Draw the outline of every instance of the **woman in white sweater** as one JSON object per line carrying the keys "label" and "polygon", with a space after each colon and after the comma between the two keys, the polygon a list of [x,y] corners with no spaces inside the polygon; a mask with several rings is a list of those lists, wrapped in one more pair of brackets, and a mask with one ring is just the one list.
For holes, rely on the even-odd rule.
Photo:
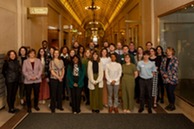
{"label": "woman in white sweater", "polygon": [[88,87],[90,90],[90,106],[92,110],[93,113],[99,113],[100,111],[103,107],[102,98],[103,82],[103,66],[101,61],[100,60],[99,55],[97,51],[94,51],[92,56],[91,61],[88,62],[88,80],[89,78],[88,83]]}
{"label": "woman in white sweater", "polygon": [[[121,64],[116,62],[117,59],[115,54],[111,54],[110,56],[111,58],[111,62],[108,64],[107,64],[105,72],[106,77],[107,81],[108,91],[108,99],[109,113],[112,113],[113,109],[115,113],[118,113],[118,95],[120,80],[122,73],[122,69]],[[112,96],[114,96],[114,105],[113,103]]]}
{"label": "woman in white sweater", "polygon": [[[111,60],[109,56],[108,55],[108,50],[105,48],[103,48],[100,53],[100,61],[102,62],[103,66],[104,76],[105,74],[106,65],[111,62]],[[108,107],[108,95],[107,84],[105,76],[103,78],[103,105],[106,107]]]}

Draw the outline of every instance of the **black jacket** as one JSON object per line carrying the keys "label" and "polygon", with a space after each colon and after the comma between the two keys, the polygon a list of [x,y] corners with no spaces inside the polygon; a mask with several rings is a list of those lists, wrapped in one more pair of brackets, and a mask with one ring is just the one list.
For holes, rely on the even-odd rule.
{"label": "black jacket", "polygon": [[18,60],[7,60],[9,61],[5,61],[3,65],[2,73],[5,79],[5,81],[6,83],[19,82],[21,74],[21,68]]}

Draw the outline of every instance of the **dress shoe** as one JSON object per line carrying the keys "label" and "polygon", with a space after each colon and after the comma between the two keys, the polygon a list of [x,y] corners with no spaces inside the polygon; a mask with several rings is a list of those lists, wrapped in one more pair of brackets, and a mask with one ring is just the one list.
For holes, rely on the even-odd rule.
{"label": "dress shoe", "polygon": [[35,110],[38,111],[41,109],[37,106],[38,107],[34,107]]}
{"label": "dress shoe", "polygon": [[152,109],[148,109],[148,113],[151,114],[152,113]]}
{"label": "dress shoe", "polygon": [[59,109],[60,111],[64,111],[64,108],[60,107],[61,108],[56,108]]}
{"label": "dress shoe", "polygon": [[20,110],[16,108],[14,108],[15,113],[18,113]]}
{"label": "dress shoe", "polygon": [[164,100],[162,99],[160,99],[160,103],[163,104],[164,102]]}
{"label": "dress shoe", "polygon": [[30,107],[29,109],[28,107],[27,112],[30,113],[32,112]]}
{"label": "dress shoe", "polygon": [[174,105],[170,105],[172,106],[166,110],[171,111],[172,111],[176,109]]}
{"label": "dress shoe", "polygon": [[9,109],[9,111],[7,112],[11,113],[15,113],[15,110],[13,109]]}
{"label": "dress shoe", "polygon": [[115,109],[114,107],[114,112],[117,113],[119,113],[117,106]]}
{"label": "dress shoe", "polygon": [[51,113],[55,113],[55,109],[53,109],[52,108]]}
{"label": "dress shoe", "polygon": [[142,108],[141,108],[137,111],[140,113],[141,113],[145,110]]}
{"label": "dress shoe", "polygon": [[169,110],[171,108],[171,104],[170,104],[164,108],[167,110]]}
{"label": "dress shoe", "polygon": [[95,110],[96,113],[100,113],[100,110]]}
{"label": "dress shoe", "polygon": [[87,105],[90,105],[90,102],[88,101],[87,100],[85,104]]}
{"label": "dress shoe", "polygon": [[109,107],[109,113],[112,113],[113,109],[113,107]]}

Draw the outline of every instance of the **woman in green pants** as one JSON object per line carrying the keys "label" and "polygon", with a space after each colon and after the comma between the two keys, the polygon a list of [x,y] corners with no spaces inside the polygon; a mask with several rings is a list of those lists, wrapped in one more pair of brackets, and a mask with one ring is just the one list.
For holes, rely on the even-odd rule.
{"label": "woman in green pants", "polygon": [[122,70],[123,74],[122,81],[122,90],[123,106],[123,112],[125,113],[129,113],[133,110],[134,106],[134,94],[135,88],[134,90],[135,86],[135,79],[137,76],[138,75],[136,67],[132,62],[131,64],[131,60],[130,55],[126,54],[124,58],[126,63],[122,65]]}

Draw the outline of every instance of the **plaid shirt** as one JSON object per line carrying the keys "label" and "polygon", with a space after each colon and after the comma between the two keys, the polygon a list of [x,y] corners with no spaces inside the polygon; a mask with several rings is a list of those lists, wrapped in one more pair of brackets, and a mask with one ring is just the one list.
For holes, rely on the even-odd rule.
{"label": "plaid shirt", "polygon": [[167,78],[163,78],[164,83],[165,84],[169,83],[170,84],[174,85],[178,84],[178,64],[179,64],[178,60],[174,55],[171,59],[167,68],[167,71],[166,68],[167,57],[163,58],[160,68],[160,71],[162,76],[162,78],[165,73],[168,77]]}

